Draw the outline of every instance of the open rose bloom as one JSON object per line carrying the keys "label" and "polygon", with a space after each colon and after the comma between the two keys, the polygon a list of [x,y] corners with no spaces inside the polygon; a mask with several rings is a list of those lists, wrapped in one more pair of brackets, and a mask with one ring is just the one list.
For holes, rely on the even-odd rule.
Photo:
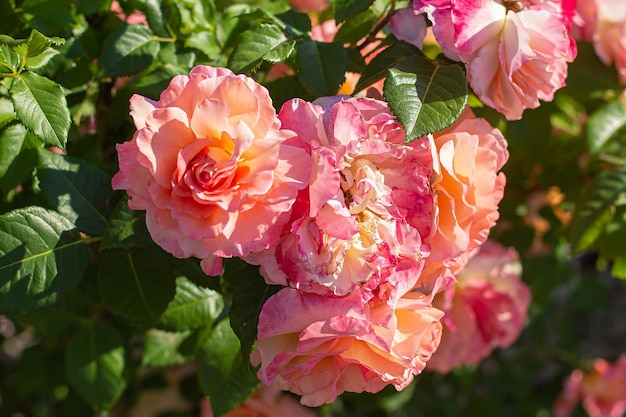
{"label": "open rose bloom", "polygon": [[508,347],[517,339],[525,322],[530,301],[530,291],[520,279],[521,268],[516,251],[511,248],[506,248],[496,242],[488,241],[475,252],[465,267],[457,275],[457,282],[454,287],[448,289],[435,297],[434,304],[446,313],[444,330],[440,346],[428,365],[428,369],[444,373],[457,366],[477,363],[489,355],[496,347]]}
{"label": "open rose bloom", "polygon": [[194,257],[203,259],[203,268],[210,276],[221,273],[221,258],[244,255],[269,247],[279,239],[281,229],[300,189],[304,188],[309,175],[309,158],[303,149],[290,145],[290,133],[281,129],[267,90],[248,77],[235,75],[228,69],[197,66],[186,76],[176,76],[157,102],[135,94],[131,99],[131,114],[138,130],[130,141],[117,146],[120,170],[113,179],[113,189],[125,189],[130,196],[129,207],[135,210],[146,210],[147,226],[154,241],[177,258]]}
{"label": "open rose bloom", "polygon": [[520,119],[524,109],[539,107],[539,100],[552,101],[555,90],[564,86],[567,73],[567,64],[576,57],[576,44],[569,35],[575,0],[534,0],[512,1],[480,0],[414,0],[414,7],[417,12],[426,12],[433,23],[434,34],[444,53],[452,59],[463,61],[466,67],[468,80],[473,90],[483,102],[501,113],[509,120]]}
{"label": "open rose bloom", "polygon": [[574,371],[565,382],[563,392],[554,404],[553,413],[554,417],[568,417],[580,401],[583,408],[591,417],[622,417],[626,412],[626,352],[620,356],[616,362],[612,363],[602,359],[597,359],[593,362],[592,369],[587,372],[578,369]]}

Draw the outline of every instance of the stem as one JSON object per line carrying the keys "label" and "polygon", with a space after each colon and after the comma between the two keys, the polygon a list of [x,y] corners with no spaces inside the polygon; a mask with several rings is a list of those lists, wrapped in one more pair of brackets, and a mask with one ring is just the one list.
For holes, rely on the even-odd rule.
{"label": "stem", "polygon": [[396,10],[393,11],[385,15],[383,19],[378,22],[369,33],[363,42],[356,47],[357,50],[360,51],[367,45],[375,40],[377,35],[384,27],[389,21],[392,15],[395,14]]}

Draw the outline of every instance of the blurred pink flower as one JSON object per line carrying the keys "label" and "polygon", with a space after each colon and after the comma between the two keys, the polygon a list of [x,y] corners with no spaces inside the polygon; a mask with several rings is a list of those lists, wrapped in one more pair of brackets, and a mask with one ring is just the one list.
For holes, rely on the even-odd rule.
{"label": "blurred pink flower", "polygon": [[275,247],[246,258],[249,262],[261,265],[261,271],[268,283],[288,286],[325,295],[346,296],[363,286],[374,292],[384,284],[409,288],[408,281],[419,275],[429,248],[422,244],[422,237],[430,235],[432,204],[430,185],[432,155],[428,140],[418,140],[403,146],[405,133],[384,102],[364,98],[360,99],[336,96],[323,98],[312,104],[296,99],[286,102],[279,114],[284,127],[295,131],[310,150],[314,166],[308,188],[300,193],[284,236]]}
{"label": "blurred pink flower", "polygon": [[[268,387],[264,386],[260,386],[255,393],[242,404],[229,412],[223,415],[223,417],[315,417],[317,414],[313,411],[302,406],[294,399],[272,386]],[[200,417],[214,417],[211,407],[210,402],[205,398],[201,401],[201,410]]]}
{"label": "blurred pink flower", "polygon": [[410,43],[422,50],[424,40],[428,28],[424,14],[420,13],[416,14],[412,6],[397,10],[391,17],[390,20],[390,27],[393,35],[399,40]]}
{"label": "blurred pink flower", "polygon": [[446,373],[456,366],[477,363],[490,354],[495,347],[508,347],[517,339],[525,322],[531,297],[528,287],[520,280],[521,268],[517,252],[511,248],[506,248],[496,242],[488,241],[478,249],[465,267],[457,275],[457,282],[455,286],[436,296],[432,304],[445,312],[443,335],[439,348],[426,366],[430,370]]}
{"label": "blurred pink flower", "polygon": [[434,134],[434,144],[436,151],[436,161],[432,183],[433,193],[435,197],[433,204],[434,209],[432,234],[424,241],[430,245],[431,253],[426,263],[426,270],[420,284],[424,285],[443,274],[449,277],[464,266],[471,252],[486,241],[491,229],[499,218],[498,205],[503,197],[506,179],[503,173],[499,172],[508,159],[507,143],[501,132],[491,126],[485,119],[475,117],[471,110],[467,107],[456,122],[448,128]]}
{"label": "blurred pink flower", "polygon": [[228,69],[197,66],[186,76],[174,77],[157,102],[135,94],[131,99],[131,111],[137,130],[131,141],[117,145],[120,171],[112,179],[113,189],[125,189],[130,197],[128,205],[133,210],[146,210],[147,227],[154,241],[173,255],[180,258],[193,256],[203,259],[202,266],[208,275],[220,274],[222,257],[244,256],[253,251],[262,250],[276,243],[299,190],[306,187],[310,171],[310,159],[305,150],[291,144],[293,133],[282,130],[267,90],[249,77],[234,74]]}
{"label": "blurred pink flower", "polygon": [[577,3],[576,9],[578,13],[579,19],[575,21],[574,33],[577,38],[582,40],[591,41],[599,58],[607,65],[614,63],[618,71],[621,83],[626,85],[626,2],[610,0],[582,0]]}
{"label": "blurred pink flower", "polygon": [[293,8],[301,12],[321,12],[328,8],[329,4],[328,0],[290,0],[290,3]]}
{"label": "blurred pink flower", "polygon": [[555,417],[566,417],[570,415],[580,400],[582,405],[590,417],[622,417],[626,412],[626,352],[613,364],[601,359],[596,359],[593,363],[592,371],[584,372],[580,369],[574,370],[565,383],[563,392],[554,404],[553,411]]}
{"label": "blurred pink flower", "polygon": [[420,373],[438,345],[441,334],[441,313],[416,293],[410,293],[408,298],[398,298],[395,308],[390,314],[387,303],[381,303],[377,297],[367,299],[366,292],[358,291],[344,297],[338,298],[306,293],[290,288],[284,288],[264,303],[259,319],[257,348],[251,355],[253,364],[260,365],[259,377],[264,384],[275,384],[280,388],[301,395],[301,403],[310,406],[319,406],[326,403],[331,403],[343,392],[377,392],[390,384],[400,391],[412,381],[414,375]]}
{"label": "blurred pink flower", "polygon": [[524,109],[539,107],[539,100],[551,101],[556,90],[564,86],[567,73],[567,63],[572,62],[576,55],[576,45],[569,35],[575,0],[530,0],[503,2],[491,0],[414,0],[414,6],[417,12],[427,12],[433,24],[434,34],[446,55],[452,59],[462,60],[466,67],[468,80],[473,90],[483,102],[500,112],[509,120],[520,119]]}
{"label": "blurred pink flower", "polygon": [[122,8],[117,0],[113,0],[110,7],[110,10],[118,15],[120,19],[125,21],[129,24],[140,24],[146,26],[148,25],[145,14],[141,11],[135,10],[127,17]]}

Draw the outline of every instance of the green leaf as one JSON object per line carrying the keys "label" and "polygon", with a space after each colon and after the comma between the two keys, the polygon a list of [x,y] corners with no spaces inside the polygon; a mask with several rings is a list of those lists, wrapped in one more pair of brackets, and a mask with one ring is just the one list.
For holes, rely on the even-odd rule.
{"label": "green leaf", "polygon": [[359,79],[354,91],[361,91],[385,77],[389,69],[395,67],[398,62],[406,59],[410,56],[416,55],[421,53],[417,47],[408,43],[403,42],[399,42],[388,47],[375,56],[370,63],[366,66]]}
{"label": "green leaf", "polygon": [[15,210],[0,216],[0,312],[26,314],[32,310],[56,303],[62,293],[77,285],[85,273],[89,260],[88,240],[82,239],[71,222],[54,212],[38,207],[29,207]]}
{"label": "green leaf", "polygon": [[154,61],[159,51],[160,45],[154,38],[153,32],[147,27],[140,25],[121,24],[112,31],[104,40],[102,46],[102,51],[100,56],[101,74],[104,77],[113,77],[136,74],[148,68]]}
{"label": "green leaf", "polygon": [[209,396],[214,415],[221,416],[239,405],[248,398],[256,389],[259,383],[258,378],[249,372],[246,365],[241,355],[239,341],[230,326],[228,320],[222,320],[214,329],[205,344],[198,362],[198,378],[203,392]]}
{"label": "green leaf", "polygon": [[296,36],[301,35],[307,33],[311,31],[312,27],[311,19],[307,13],[299,12],[291,9],[283,13],[278,14],[275,16],[282,25],[284,25],[284,30],[291,36]]}
{"label": "green leaf", "polygon": [[217,292],[210,289],[201,287],[184,277],[178,277],[176,280],[176,294],[161,317],[159,323],[167,328],[179,330],[190,330],[199,328],[203,326],[210,326],[220,315],[224,307],[224,301],[221,295]]}
{"label": "green leaf", "polygon": [[104,232],[100,248],[102,250],[113,248],[130,248],[147,246],[152,242],[145,225],[145,212],[132,210],[128,206],[128,196],[119,201],[109,219],[109,226]]}
{"label": "green leaf", "polygon": [[615,136],[615,134],[626,126],[626,105],[620,98],[605,104],[591,114],[587,123],[587,143],[590,154],[595,155],[609,140]]}
{"label": "green leaf", "polygon": [[464,72],[460,65],[453,63],[432,62],[427,58],[421,55],[415,55],[398,63],[395,68],[390,69],[384,84],[384,96],[394,114],[401,122],[407,134],[406,141],[409,142],[423,136],[443,129],[451,125],[460,115],[467,101],[468,91],[467,84]]}
{"label": "green leaf", "polygon": [[254,72],[263,61],[275,63],[282,61],[291,55],[295,42],[287,39],[279,28],[270,24],[262,24],[242,33],[239,40],[229,58],[228,65],[233,71],[238,73],[245,72],[247,73]]}
{"label": "green leaf", "polygon": [[27,132],[23,125],[16,123],[12,123],[5,127],[0,129],[0,177],[3,177],[19,154],[22,148]]}
{"label": "green leaf", "polygon": [[232,293],[232,303],[229,312],[230,320],[233,330],[241,342],[241,347],[244,357],[248,357],[257,338],[257,329],[260,312],[265,301],[279,290],[281,286],[268,285],[260,275],[257,266],[250,265],[238,260],[228,260],[225,264],[225,270],[224,279],[228,288]]}
{"label": "green leaf", "polygon": [[106,410],[111,408],[127,386],[124,378],[125,358],[125,351],[122,337],[117,330],[108,325],[101,323],[97,323],[73,337],[67,345],[65,359],[67,376],[74,389],[93,407],[98,410]]}
{"label": "green leaf", "polygon": [[161,9],[163,1],[157,0],[146,0],[145,2],[146,14],[146,18],[149,26],[157,36],[166,38],[170,38],[172,35],[168,29],[166,21],[163,14],[163,10]]}
{"label": "green leaf", "polygon": [[54,208],[68,219],[76,224],[79,230],[91,236],[101,236],[109,224],[106,218],[107,207],[112,194],[109,176],[98,168],[82,160],[55,153],[42,148],[39,153],[38,177],[41,189]]}
{"label": "green leaf", "polygon": [[612,209],[614,208],[619,197],[626,192],[626,171],[604,171],[599,174],[597,178],[584,189],[575,210],[574,215],[570,224],[570,241],[572,248],[575,253],[588,249],[593,246],[613,217]]}
{"label": "green leaf", "polygon": [[296,76],[284,76],[282,77],[276,78],[269,81],[264,84],[270,93],[273,103],[276,108],[280,109],[285,102],[296,97],[313,100],[315,98],[309,94],[298,80]]}
{"label": "green leaf", "polygon": [[65,43],[64,39],[57,37],[49,37],[42,34],[36,30],[32,30],[27,40],[28,48],[28,52],[27,57],[33,57],[37,56],[41,54],[45,51],[52,46],[59,46]]}
{"label": "green leaf", "polygon": [[26,72],[14,79],[10,89],[10,93],[17,116],[24,126],[43,142],[64,149],[66,142],[71,122],[70,115],[64,92],[60,85],[47,78],[32,72]]}
{"label": "green leaf", "polygon": [[377,18],[373,11],[369,9],[345,21],[339,28],[335,35],[334,40],[344,43],[355,43],[364,38],[376,23]]}
{"label": "green leaf", "polygon": [[156,249],[139,249],[132,251],[126,251],[114,249],[107,251],[103,256],[98,273],[98,286],[104,303],[115,314],[141,322],[150,324],[156,322],[174,297],[175,291],[175,275],[172,267],[165,257],[169,256],[163,251]]}
{"label": "green leaf", "polygon": [[307,38],[297,43],[296,47],[297,75],[300,82],[307,91],[315,97],[333,95],[337,93],[341,85],[345,80],[345,74],[347,63],[347,58],[345,50],[342,44],[338,42],[327,43],[315,41]]}
{"label": "green leaf", "polygon": [[626,256],[622,255],[614,259],[611,271],[612,276],[623,280],[626,280]]}
{"label": "green leaf", "polygon": [[20,73],[24,62],[27,51],[27,47],[25,44],[16,46],[15,47],[0,43],[0,73],[9,74],[16,76]]}
{"label": "green leaf", "polygon": [[0,128],[2,128],[12,121],[17,119],[16,117],[12,102],[8,98],[0,97]]}
{"label": "green leaf", "polygon": [[182,332],[171,332],[155,329],[149,329],[144,336],[144,346],[142,360],[142,366],[164,366],[179,365],[184,363],[188,360],[179,352],[179,347],[184,340],[192,333],[188,331]]}
{"label": "green leaf", "polygon": [[335,19],[338,24],[363,12],[369,8],[374,2],[374,0],[335,0],[333,4],[334,10]]}
{"label": "green leaf", "polygon": [[25,67],[28,69],[34,70],[43,68],[53,57],[59,55],[59,51],[52,49],[48,49],[40,54],[34,57],[30,57],[26,59]]}

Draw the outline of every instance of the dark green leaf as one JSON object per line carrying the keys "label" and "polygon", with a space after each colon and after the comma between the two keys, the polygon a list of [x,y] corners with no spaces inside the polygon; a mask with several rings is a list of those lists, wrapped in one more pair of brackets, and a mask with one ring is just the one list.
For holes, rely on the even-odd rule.
{"label": "dark green leaf", "polygon": [[291,9],[286,12],[278,14],[275,17],[285,26],[284,30],[291,36],[295,36],[310,32],[312,28],[311,20],[307,13],[298,12],[292,9]]}
{"label": "dark green leaf", "polygon": [[186,359],[178,350],[182,342],[189,336],[191,332],[169,332],[156,329],[149,329],[144,336],[144,346],[142,360],[142,366],[164,366],[179,365],[186,362]]}
{"label": "dark green leaf", "polygon": [[273,103],[276,108],[280,109],[285,102],[296,97],[313,100],[315,98],[309,94],[299,82],[296,76],[283,76],[264,83],[270,93]]}
{"label": "dark green leaf", "polygon": [[10,90],[11,96],[17,116],[21,122],[43,142],[64,149],[66,143],[70,125],[70,114],[63,89],[56,82],[32,72],[25,72],[13,80]]}
{"label": "dark green leaf", "polygon": [[108,206],[112,193],[109,176],[99,169],[84,161],[55,153],[45,149],[40,149],[39,156],[38,177],[41,189],[54,208],[68,219],[76,224],[79,230],[91,236],[101,236],[109,224],[106,218]]}
{"label": "dark green leaf", "polygon": [[25,44],[14,47],[6,44],[0,44],[0,73],[11,74],[14,76],[18,75],[22,68],[23,63],[25,63],[25,58],[27,51],[27,47]]}
{"label": "dark green leaf", "polygon": [[100,248],[102,250],[113,248],[129,248],[147,246],[151,241],[145,225],[145,212],[131,210],[128,206],[128,198],[124,198],[119,201],[110,218],[108,227],[104,232]]}
{"label": "dark green leaf", "polygon": [[449,126],[458,118],[466,104],[468,93],[467,84],[464,72],[460,65],[453,63],[432,62],[422,55],[415,55],[397,64],[395,68],[390,69],[384,85],[384,96],[395,116],[400,120],[407,134],[406,141],[409,142],[423,136],[443,129]]}
{"label": "dark green leaf", "polygon": [[335,0],[333,4],[334,10],[335,19],[338,24],[357,15],[363,12],[369,8],[374,2],[374,0]]}
{"label": "dark green leaf", "polygon": [[159,51],[159,44],[154,38],[153,32],[148,28],[141,25],[136,25],[122,24],[114,29],[103,41],[102,50],[100,61],[102,76],[107,77],[113,77],[136,74],[148,68],[154,61]]}
{"label": "dark green leaf", "polygon": [[334,40],[344,43],[355,43],[365,37],[376,23],[376,16],[373,11],[367,10],[347,20],[339,28],[339,29],[335,35]]}
{"label": "dark green leaf", "polygon": [[85,329],[69,341],[66,350],[66,371],[70,382],[83,398],[97,410],[106,410],[111,408],[127,386],[123,375],[125,366],[125,351],[122,337],[117,330],[103,323],[97,323]]}
{"label": "dark green leaf", "polygon": [[590,115],[587,124],[587,142],[589,151],[592,155],[597,154],[602,147],[620,130],[626,126],[626,104],[620,99],[606,103]]}
{"label": "dark green leaf", "polygon": [[201,356],[198,361],[198,377],[203,392],[209,396],[214,415],[221,416],[236,407],[248,398],[255,390],[259,383],[258,378],[249,372],[241,354],[239,342],[229,324],[228,320],[223,320],[216,326],[205,344]]}
{"label": "dark green leaf", "polygon": [[300,82],[311,95],[318,97],[336,94],[345,79],[345,74],[347,63],[347,58],[345,50],[342,44],[338,42],[329,43],[314,41],[308,38],[297,43],[296,47],[297,75]]}
{"label": "dark green leaf", "polygon": [[626,192],[626,171],[606,171],[599,174],[597,178],[584,189],[575,210],[570,226],[570,242],[574,252],[586,250],[596,243],[597,238],[601,235],[605,227],[613,218],[612,208],[614,208],[619,197]]}
{"label": "dark green leaf", "polygon": [[165,257],[170,255],[156,249],[138,249],[134,251],[126,251],[114,249],[105,252],[98,273],[98,286],[102,296],[102,300],[113,313],[145,323],[152,323],[156,322],[174,297],[175,291],[175,275],[173,269]]}
{"label": "dark green leaf", "polygon": [[184,277],[178,277],[176,280],[176,293],[174,298],[169,304],[161,317],[160,322],[164,327],[180,330],[190,330],[199,328],[203,326],[210,326],[220,315],[224,307],[224,300],[220,294],[210,289],[201,287]]}
{"label": "dark green leaf", "polygon": [[57,213],[38,207],[31,207],[15,210],[0,217],[0,312],[25,314],[34,309],[54,304],[62,293],[78,284],[86,270],[89,259],[89,250],[86,243],[75,230],[75,226]]}
{"label": "dark green leaf", "polygon": [[418,48],[408,43],[402,42],[391,45],[382,51],[374,57],[370,63],[366,66],[359,79],[354,91],[361,91],[371,85],[382,79],[386,76],[388,70],[394,67],[399,62],[409,57],[420,53]]}
{"label": "dark green leaf", "polygon": [[0,177],[3,177],[20,152],[27,133],[26,129],[20,123],[13,123],[3,128],[0,128]]}
{"label": "dark green leaf", "polygon": [[225,269],[224,280],[226,281],[227,287],[232,293],[232,303],[229,312],[231,323],[235,333],[241,342],[241,349],[244,357],[248,357],[256,340],[258,321],[261,309],[266,300],[277,292],[280,288],[280,286],[267,285],[259,273],[258,267],[235,260],[230,260],[225,265]]}
{"label": "dark green leaf", "polygon": [[273,25],[267,24],[262,24],[242,33],[238,42],[229,58],[228,66],[235,72],[254,72],[263,61],[275,63],[282,61],[291,55],[293,48],[295,42],[287,39],[283,34],[280,29]]}

